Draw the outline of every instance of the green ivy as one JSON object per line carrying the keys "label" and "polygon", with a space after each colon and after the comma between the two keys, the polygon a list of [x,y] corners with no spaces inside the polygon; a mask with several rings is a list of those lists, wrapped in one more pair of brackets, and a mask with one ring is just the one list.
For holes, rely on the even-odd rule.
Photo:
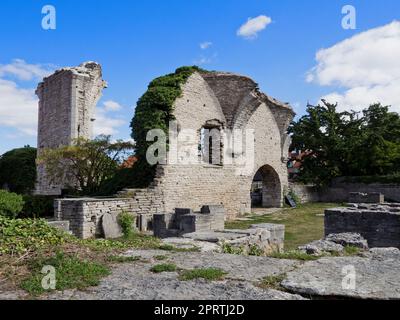
{"label": "green ivy", "polygon": [[182,93],[182,86],[194,72],[208,72],[196,66],[178,68],[175,72],[155,79],[149,84],[147,92],[140,98],[137,104],[135,115],[131,123],[132,133],[132,137],[135,141],[136,145],[136,154],[139,162],[135,164],[134,169],[137,173],[136,178],[132,187],[146,187],[153,179],[155,171],[155,166],[151,167],[146,160],[146,153],[148,148],[152,143],[146,141],[147,131],[154,129],[162,129],[167,135],[168,131],[169,121],[174,120],[173,111],[173,105],[177,98],[181,97]]}

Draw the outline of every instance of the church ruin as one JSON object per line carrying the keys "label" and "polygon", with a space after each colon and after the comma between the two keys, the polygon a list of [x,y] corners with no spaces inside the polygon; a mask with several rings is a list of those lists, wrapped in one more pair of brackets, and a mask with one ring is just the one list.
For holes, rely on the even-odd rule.
{"label": "church ruin", "polygon": [[[229,219],[251,212],[251,191],[255,175],[259,177],[263,207],[282,207],[284,199],[284,193],[288,186],[287,162],[290,139],[287,133],[287,129],[295,114],[289,105],[278,101],[261,92],[257,84],[250,78],[232,73],[216,72],[199,72],[195,71],[182,86],[182,94],[174,101],[173,115],[180,130],[189,129],[197,131],[196,146],[201,143],[203,129],[214,129],[223,134],[226,130],[245,129],[254,129],[254,168],[249,172],[239,174],[235,163],[230,164],[201,162],[192,164],[170,163],[157,165],[156,178],[147,189],[124,189],[118,194],[119,202],[124,200],[128,209],[138,215],[138,222],[140,229],[145,230],[154,213],[172,213],[177,208],[188,208],[196,212],[206,205],[224,206],[225,218]],[[40,84],[37,92],[40,98],[39,137],[39,153],[41,148],[54,148],[64,144],[70,144],[72,139],[78,137],[89,137],[94,108],[106,83],[101,79],[101,67],[94,63],[86,63],[76,68],[65,68],[46,79]],[[60,199],[57,203],[57,218],[61,220],[71,216],[71,210],[83,216],[79,221],[79,236],[88,237],[98,232],[102,214],[114,212],[115,201],[97,199]],[[38,167],[38,186],[37,190],[39,194],[60,194],[63,185],[49,186],[43,168]],[[219,148],[220,144],[214,143],[212,148]]]}

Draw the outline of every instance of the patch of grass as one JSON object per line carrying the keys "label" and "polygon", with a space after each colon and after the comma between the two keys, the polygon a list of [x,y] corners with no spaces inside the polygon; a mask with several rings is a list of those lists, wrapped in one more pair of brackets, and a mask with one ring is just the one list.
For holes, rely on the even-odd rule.
{"label": "patch of grass", "polygon": [[162,255],[161,255],[154,256],[154,259],[160,261],[167,260],[168,258],[168,256]]}
{"label": "patch of grass", "polygon": [[111,240],[105,239],[97,239],[77,240],[81,245],[89,247],[90,249],[102,251],[106,250],[121,249],[121,250],[128,249],[155,249],[159,248],[161,241],[157,238],[150,236],[144,235],[137,233],[132,233],[129,237],[125,237],[120,239]]}
{"label": "patch of grass", "polygon": [[179,279],[185,281],[187,281],[201,278],[210,281],[214,281],[223,280],[226,274],[227,274],[224,270],[216,268],[198,268],[200,269],[187,270],[183,271],[180,276]]}
{"label": "patch of grass", "polygon": [[309,203],[301,205],[294,209],[283,209],[280,211],[275,213],[262,216],[251,215],[246,217],[251,220],[245,221],[231,221],[226,223],[226,229],[247,229],[253,224],[267,223],[280,224],[285,225],[285,248],[288,250],[294,250],[301,246],[324,237],[324,216],[316,216],[324,213],[325,209],[341,206],[340,204],[320,203]]}
{"label": "patch of grass", "polygon": [[141,259],[141,257],[139,256],[124,256],[112,255],[107,258],[107,261],[113,263],[126,263],[140,261]]}
{"label": "patch of grass", "polygon": [[149,270],[154,273],[170,272],[174,272],[177,270],[177,266],[174,264],[159,264],[154,266]]}
{"label": "patch of grass", "polygon": [[310,255],[306,253],[302,252],[298,250],[290,250],[292,251],[288,251],[281,253],[272,253],[269,257],[280,259],[294,260],[307,261],[317,260],[322,257],[318,256]]}
{"label": "patch of grass", "polygon": [[347,256],[355,256],[360,254],[361,250],[361,248],[353,246],[345,246],[344,251],[344,255]]}
{"label": "patch of grass", "polygon": [[80,259],[74,256],[68,256],[61,252],[57,252],[53,257],[48,258],[39,258],[31,262],[29,266],[31,271],[31,275],[21,283],[21,287],[29,293],[33,295],[37,295],[46,292],[42,285],[42,281],[46,275],[42,273],[43,267],[48,266],[54,267],[55,271],[55,289],[58,290],[75,289],[73,288],[82,289],[92,286],[95,286],[99,284],[101,278],[110,274],[110,270],[106,265],[95,262]]}
{"label": "patch of grass", "polygon": [[278,275],[272,275],[264,278],[258,285],[261,288],[266,289],[283,290],[283,288],[281,286],[282,281],[286,278],[286,274],[282,274]]}
{"label": "patch of grass", "polygon": [[200,252],[200,248],[196,247],[188,248],[178,248],[172,245],[168,244],[163,244],[157,247],[159,248],[157,249],[161,250],[175,252]]}

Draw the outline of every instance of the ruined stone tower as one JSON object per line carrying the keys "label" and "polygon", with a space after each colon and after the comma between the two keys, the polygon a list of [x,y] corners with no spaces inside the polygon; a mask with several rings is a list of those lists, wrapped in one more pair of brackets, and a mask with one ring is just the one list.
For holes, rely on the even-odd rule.
{"label": "ruined stone tower", "polygon": [[[92,124],[94,120],[94,113],[96,105],[101,96],[102,92],[106,85],[102,78],[102,70],[100,64],[93,62],[86,62],[77,67],[59,69],[53,74],[42,81],[38,86],[36,93],[39,98],[38,152],[38,156],[45,148],[56,148],[60,146],[70,145],[74,139],[81,138],[92,138]],[[63,188],[68,186],[68,181],[59,181],[55,183],[50,182],[42,165],[38,165],[37,170],[37,177],[36,194],[43,195],[60,195]]]}

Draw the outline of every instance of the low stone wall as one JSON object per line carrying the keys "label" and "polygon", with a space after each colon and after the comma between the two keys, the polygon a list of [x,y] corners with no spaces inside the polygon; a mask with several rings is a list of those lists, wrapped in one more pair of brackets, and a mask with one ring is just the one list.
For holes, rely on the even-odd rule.
{"label": "low stone wall", "polygon": [[55,218],[59,221],[69,221],[71,233],[79,238],[85,239],[103,236],[102,223],[102,217],[106,214],[120,213],[125,211],[136,215],[137,207],[136,202],[131,198],[117,198],[105,199],[83,198],[78,198],[74,199],[55,199]]}
{"label": "low stone wall", "polygon": [[319,202],[320,200],[320,196],[319,191],[317,187],[312,185],[307,185],[296,183],[290,183],[289,185],[289,189],[296,194],[299,198],[301,203],[315,202]]}
{"label": "low stone wall", "polygon": [[306,185],[295,183],[291,183],[289,187],[300,199],[301,203],[314,202],[333,202],[338,203],[345,202],[349,202],[349,193],[363,193],[368,194],[379,193],[383,195],[387,201],[400,203],[400,184],[387,184],[375,183],[371,184],[357,183],[352,183],[346,182],[342,177],[334,180],[330,186],[320,189],[315,186]]}
{"label": "low stone wall", "polygon": [[369,204],[359,204],[348,208],[341,208],[329,209],[325,211],[325,235],[345,233],[359,233],[367,240],[370,247],[395,247],[400,248],[400,204],[387,204],[383,205],[377,204],[373,205]]}

